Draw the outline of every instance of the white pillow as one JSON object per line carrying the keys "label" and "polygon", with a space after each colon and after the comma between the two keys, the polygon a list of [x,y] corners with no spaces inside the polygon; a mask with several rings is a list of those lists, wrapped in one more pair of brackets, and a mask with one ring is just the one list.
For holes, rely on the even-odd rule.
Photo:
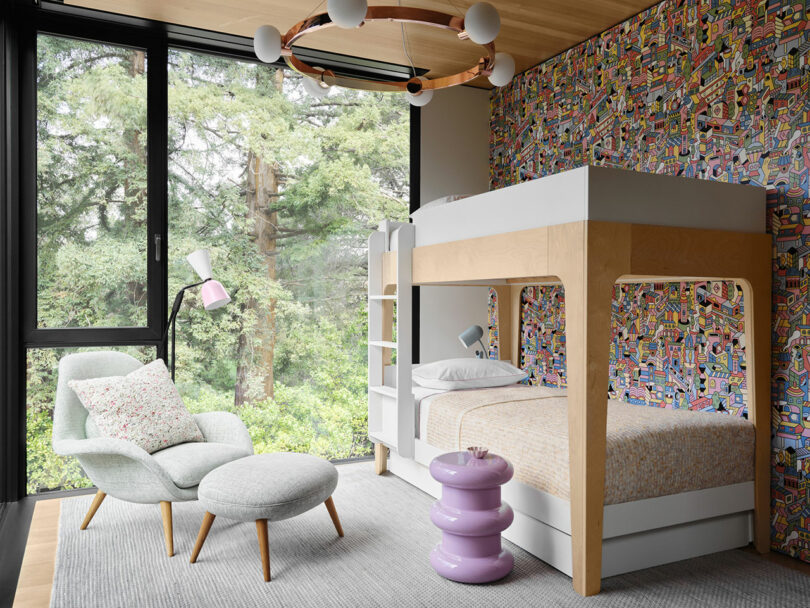
{"label": "white pillow", "polygon": [[422,387],[449,390],[494,387],[510,385],[519,382],[527,377],[526,373],[507,362],[487,359],[467,358],[455,358],[421,365],[413,370],[413,381]]}
{"label": "white pillow", "polygon": [[73,380],[68,382],[69,387],[75,392],[88,412],[100,435],[126,440],[136,444],[151,453],[176,444],[194,441],[204,441],[204,437],[191,414],[187,410],[178,391],[173,382],[163,361],[158,359],[124,376],[112,376],[83,380]]}

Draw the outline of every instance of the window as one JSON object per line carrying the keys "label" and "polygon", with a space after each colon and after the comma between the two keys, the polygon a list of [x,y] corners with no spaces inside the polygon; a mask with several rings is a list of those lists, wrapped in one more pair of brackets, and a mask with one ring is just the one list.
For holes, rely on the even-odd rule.
{"label": "window", "polygon": [[63,19],[45,19],[43,32],[20,27],[22,57],[30,57],[33,78],[20,85],[21,130],[36,134],[33,147],[21,144],[22,183],[21,200],[23,265],[21,310],[26,358],[26,486],[29,493],[84,487],[89,483],[75,459],[63,459],[54,454],[50,445],[58,360],[70,352],[117,349],[135,355],[143,361],[155,359],[161,320],[161,264],[151,248],[158,219],[160,188],[153,192],[159,170],[154,154],[155,84],[157,76],[150,61],[155,45],[154,38],[96,25],[87,30]]}
{"label": "window", "polygon": [[141,327],[147,326],[147,52],[142,49],[40,34],[36,42],[37,149],[36,184],[36,328]]}
{"label": "window", "polygon": [[[121,18],[114,23],[96,13],[85,19],[78,8],[48,3],[19,11],[19,86],[13,89],[18,102],[20,178],[20,304],[19,313],[26,368],[24,383],[11,372],[15,389],[26,392],[24,417],[26,446],[15,436],[8,453],[27,454],[27,472],[19,465],[13,486],[34,493],[89,485],[76,460],[59,458],[51,449],[52,412],[59,358],[74,351],[117,349],[147,361],[156,357],[170,302],[179,288],[197,280],[184,257],[200,246],[211,250],[215,276],[229,290],[233,303],[210,314],[201,308],[198,290],[189,290],[177,321],[177,385],[191,411],[228,410],[238,414],[251,431],[257,452],[287,449],[336,459],[370,454],[366,417],[366,245],[368,235],[384,217],[407,221],[410,194],[411,110],[401,95],[335,90],[321,100],[308,97],[296,72],[255,62],[250,41],[227,37],[139,25]],[[196,44],[222,51],[213,55],[192,50]],[[18,498],[20,489],[3,492],[5,497]]]}
{"label": "window", "polygon": [[191,411],[224,410],[236,412],[249,427],[257,452],[283,450],[308,452],[332,459],[358,457],[372,452],[367,438],[366,295],[366,263],[368,234],[385,217],[407,222],[409,206],[409,107],[403,96],[336,89],[320,100],[304,93],[301,75],[286,69],[193,52],[169,50],[169,297],[196,279],[184,256],[201,246],[211,250],[215,277],[225,285],[234,301],[213,314],[203,311],[196,291],[188,295],[177,321],[177,383]]}

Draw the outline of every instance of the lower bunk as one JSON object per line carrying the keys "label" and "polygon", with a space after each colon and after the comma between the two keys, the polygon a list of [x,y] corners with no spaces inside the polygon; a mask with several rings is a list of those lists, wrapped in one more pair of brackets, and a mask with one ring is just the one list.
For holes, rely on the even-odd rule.
{"label": "lower bunk", "polygon": [[[722,414],[665,410],[610,401],[608,405],[606,480],[602,553],[602,578],[747,545],[753,540],[754,481],[754,428],[747,420]],[[504,537],[564,573],[572,575],[570,503],[568,499],[568,454],[567,401],[564,391],[534,387],[505,387],[433,394],[417,402],[417,433],[412,460],[390,451],[389,471],[438,499],[442,486],[430,477],[428,466],[435,456],[471,445],[484,445],[513,462],[516,477],[503,487],[503,499],[512,506],[516,517]]]}

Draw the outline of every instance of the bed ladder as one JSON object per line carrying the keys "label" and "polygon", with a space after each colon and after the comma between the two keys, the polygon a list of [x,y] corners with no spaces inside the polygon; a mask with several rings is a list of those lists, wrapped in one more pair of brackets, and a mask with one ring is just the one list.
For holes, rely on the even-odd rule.
{"label": "bed ladder", "polygon": [[[414,245],[414,228],[412,224],[385,221],[369,237],[368,262],[368,432],[370,440],[375,444],[375,467],[378,474],[386,470],[386,448],[394,449],[402,457],[412,458],[414,454],[415,426],[415,405],[412,387],[412,252]],[[387,293],[383,283],[384,264],[390,263],[386,252],[397,252],[394,269],[396,289],[395,293]],[[394,358],[396,363],[388,370],[394,372],[393,382],[386,383],[386,368]]]}

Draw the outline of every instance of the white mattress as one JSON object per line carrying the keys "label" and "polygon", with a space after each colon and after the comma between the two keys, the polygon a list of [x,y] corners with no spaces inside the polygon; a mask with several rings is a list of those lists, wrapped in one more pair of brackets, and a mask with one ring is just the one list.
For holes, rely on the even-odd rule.
{"label": "white mattress", "polygon": [[759,187],[645,173],[593,166],[586,166],[449,203],[418,210],[411,215],[415,228],[415,247],[585,220],[699,228],[722,226],[727,231],[765,233],[766,209],[765,189]]}
{"label": "white mattress", "polygon": [[[427,425],[430,413],[430,407],[431,403],[437,395],[443,394],[450,391],[444,390],[427,388],[414,384],[413,391],[415,403],[417,438],[426,440],[427,436]],[[468,389],[463,391],[455,391],[460,392],[476,391],[481,389]]]}
{"label": "white mattress", "polygon": [[414,384],[413,387],[413,392],[415,400],[416,426],[417,432],[417,438],[427,438],[427,422],[429,414],[430,401],[437,395],[447,392],[446,390],[427,388]]}

